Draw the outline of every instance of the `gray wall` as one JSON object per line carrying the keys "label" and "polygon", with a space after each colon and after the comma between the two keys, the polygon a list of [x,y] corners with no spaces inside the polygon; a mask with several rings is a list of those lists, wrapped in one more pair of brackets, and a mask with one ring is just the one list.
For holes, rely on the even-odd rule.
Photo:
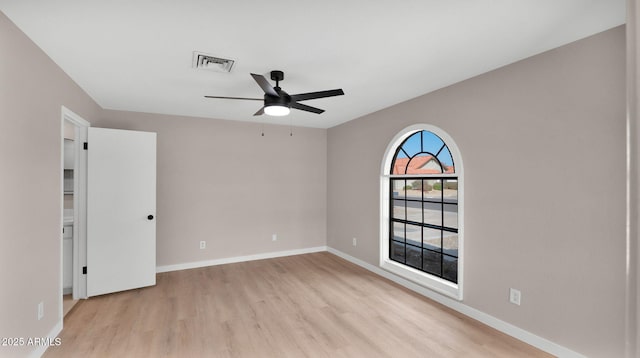
{"label": "gray wall", "polygon": [[[294,127],[292,137],[288,126],[265,126],[263,137],[259,119],[252,123],[116,111],[104,111],[100,119],[92,122],[92,126],[158,132],[157,165],[157,264],[160,266],[322,246],[326,246],[326,130]],[[207,248],[200,251],[198,243],[207,240]],[[277,234],[278,240],[272,242],[272,234]]]}
{"label": "gray wall", "polygon": [[[0,281],[0,337],[46,337],[60,320],[58,313],[61,297],[61,281],[60,274],[62,215],[62,183],[61,158],[62,136],[61,105],[66,106],[89,121],[97,117],[101,110],[94,101],[0,12],[0,164],[2,168],[0,178]],[[15,349],[0,347],[0,356],[23,356],[35,347],[23,347]],[[37,304],[44,301],[45,314],[42,320],[37,321]]]}
{"label": "gray wall", "polygon": [[[411,124],[428,123],[444,129],[458,144],[464,164],[465,196],[465,304],[578,352],[595,357],[622,357],[624,349],[625,181],[625,46],[624,27],[619,27],[386,109],[330,129],[328,135],[328,245],[374,265],[379,261],[379,196],[380,168],[385,149],[395,134]],[[509,287],[522,290],[522,305],[518,307],[507,302]],[[351,246],[351,237],[358,237],[358,247]]]}

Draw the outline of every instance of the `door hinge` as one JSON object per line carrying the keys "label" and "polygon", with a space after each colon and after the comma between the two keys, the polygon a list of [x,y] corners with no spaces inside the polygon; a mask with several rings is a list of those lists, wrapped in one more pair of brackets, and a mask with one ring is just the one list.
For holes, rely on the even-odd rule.
{"label": "door hinge", "polygon": [[88,142],[84,142],[83,144],[83,148],[84,150],[88,150]]}
{"label": "door hinge", "polygon": [[84,266],[82,269],[82,274],[85,274],[86,276],[87,272],[87,266]]}

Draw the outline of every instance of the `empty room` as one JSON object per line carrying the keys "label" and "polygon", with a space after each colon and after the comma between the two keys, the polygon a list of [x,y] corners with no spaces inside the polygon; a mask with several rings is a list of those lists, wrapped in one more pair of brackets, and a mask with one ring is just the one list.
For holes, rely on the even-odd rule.
{"label": "empty room", "polygon": [[638,14],[637,0],[322,1],[78,1],[0,0],[0,220],[3,231],[0,242],[0,357],[640,357],[638,229],[640,193]]}

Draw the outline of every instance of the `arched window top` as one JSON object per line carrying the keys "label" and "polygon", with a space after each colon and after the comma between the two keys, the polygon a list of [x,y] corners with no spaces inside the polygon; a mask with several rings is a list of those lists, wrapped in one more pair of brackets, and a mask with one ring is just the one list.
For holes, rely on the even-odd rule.
{"label": "arched window top", "polygon": [[390,174],[394,175],[429,174],[450,174],[455,173],[455,167],[452,155],[445,142],[438,136],[432,132],[425,130],[421,130],[412,134],[403,141],[398,147],[391,164]]}

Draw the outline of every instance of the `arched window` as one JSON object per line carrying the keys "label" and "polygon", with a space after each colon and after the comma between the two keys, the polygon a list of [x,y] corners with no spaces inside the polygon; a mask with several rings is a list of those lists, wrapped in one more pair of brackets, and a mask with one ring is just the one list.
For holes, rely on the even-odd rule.
{"label": "arched window", "polygon": [[381,266],[386,269],[437,291],[462,300],[461,278],[462,250],[461,208],[462,196],[461,160],[457,148],[450,137],[437,127],[426,125],[419,125],[407,128],[396,136],[388,148],[382,169],[381,248]]}

